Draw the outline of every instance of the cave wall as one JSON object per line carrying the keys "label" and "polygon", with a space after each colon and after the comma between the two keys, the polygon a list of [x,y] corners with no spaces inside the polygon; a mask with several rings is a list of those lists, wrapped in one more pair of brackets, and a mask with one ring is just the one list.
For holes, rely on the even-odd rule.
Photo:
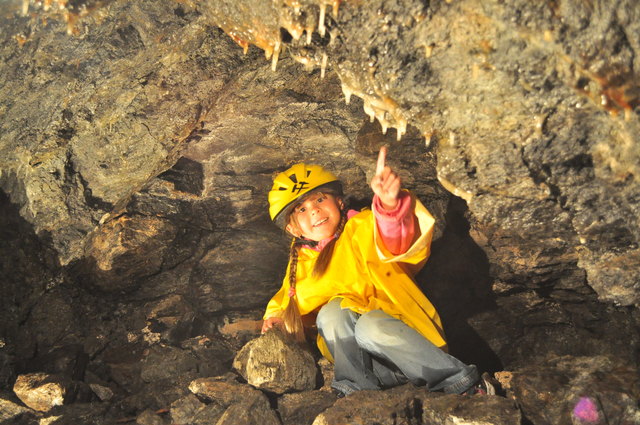
{"label": "cave wall", "polygon": [[[603,301],[619,305],[638,305],[638,165],[637,6],[634,2],[554,3],[531,5],[526,2],[368,2],[366,6],[347,2],[325,11],[324,26],[320,27],[318,6],[310,1],[296,10],[276,3],[247,9],[234,2],[203,2],[192,4],[166,4],[151,11],[143,4],[109,3],[84,17],[75,3],[65,25],[55,12],[32,6],[31,15],[5,20],[3,92],[6,97],[3,110],[2,186],[39,233],[50,233],[63,265],[81,257],[89,234],[123,207],[135,191],[176,162],[184,144],[208,116],[215,98],[229,80],[240,75],[239,69],[259,55],[250,45],[261,47],[277,68],[277,58],[289,55],[308,68],[337,73],[344,95],[362,98],[364,111],[400,137],[413,125],[439,153],[437,177],[448,190],[466,200],[471,211],[472,235],[489,256],[494,277],[558,295],[585,292],[575,275],[586,272],[588,284]],[[232,40],[251,51],[248,57],[239,53]],[[218,26],[233,37],[223,36]]]}
{"label": "cave wall", "polygon": [[[266,196],[273,174],[302,159],[328,166],[343,178],[354,206],[365,206],[371,197],[367,186],[380,145],[390,145],[389,161],[439,220],[433,255],[417,282],[441,311],[454,354],[491,370],[539,362],[549,355],[610,355],[635,365],[639,353],[638,149],[638,51],[640,47],[639,6],[633,2],[464,2],[391,1],[342,2],[336,11],[326,8],[324,37],[319,33],[319,6],[305,1],[298,13],[275,2],[252,8],[237,2],[113,2],[69,4],[68,14],[32,4],[26,17],[18,11],[2,16],[0,91],[0,186],[5,195],[3,295],[3,350],[1,378],[8,384],[13,375],[45,365],[50,351],[62,347],[90,357],[90,373],[128,390],[163,380],[163,364],[178,356],[189,378],[213,371],[192,365],[216,353],[226,361],[231,351],[256,334],[249,321],[258,321],[268,297],[278,288],[286,258],[287,238],[268,222]],[[223,335],[219,346],[204,354],[190,345],[200,335]],[[250,323],[229,341],[226,330],[236,323]],[[59,317],[52,331],[46,318]],[[303,28],[314,28],[309,42]],[[129,402],[143,407],[144,397]]]}

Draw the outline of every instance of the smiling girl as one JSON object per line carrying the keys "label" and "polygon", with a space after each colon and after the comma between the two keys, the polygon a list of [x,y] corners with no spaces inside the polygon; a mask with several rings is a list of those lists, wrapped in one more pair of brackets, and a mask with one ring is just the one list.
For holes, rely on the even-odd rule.
{"label": "smiling girl", "polygon": [[342,185],[336,176],[317,165],[297,164],[276,176],[269,195],[270,215],[274,222],[293,236],[288,269],[282,287],[269,302],[264,317],[262,331],[266,332],[274,326],[281,326],[298,340],[305,340],[302,317],[315,319],[318,330],[317,344],[322,354],[334,363],[334,380],[331,385],[342,396],[358,390],[387,388],[408,382],[449,393],[481,392],[476,366],[464,364],[448,353],[440,318],[434,307],[413,281],[413,276],[425,263],[429,255],[434,223],[434,219],[424,206],[406,190],[402,190],[400,177],[386,164],[386,147],[380,150],[375,175],[370,183],[374,196],[371,210],[358,211],[346,210],[343,200]]}

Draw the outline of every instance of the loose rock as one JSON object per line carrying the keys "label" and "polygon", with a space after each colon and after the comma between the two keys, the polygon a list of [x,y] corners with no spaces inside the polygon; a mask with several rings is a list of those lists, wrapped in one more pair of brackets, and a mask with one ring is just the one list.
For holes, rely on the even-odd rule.
{"label": "loose rock", "polygon": [[63,405],[70,386],[70,382],[62,377],[43,373],[31,373],[33,374],[19,375],[13,388],[15,394],[29,407],[35,410],[43,412],[50,411],[53,407]]}
{"label": "loose rock", "polygon": [[233,367],[253,386],[280,394],[291,391],[301,391],[314,389],[316,384],[317,368],[312,355],[294,343],[289,341],[279,330],[273,330],[250,342],[242,348],[234,360]]}

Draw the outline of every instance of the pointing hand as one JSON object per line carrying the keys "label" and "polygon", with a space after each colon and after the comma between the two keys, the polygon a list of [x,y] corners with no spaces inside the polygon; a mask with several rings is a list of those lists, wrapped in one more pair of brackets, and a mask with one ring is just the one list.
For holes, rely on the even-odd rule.
{"label": "pointing hand", "polygon": [[377,162],[376,172],[371,182],[371,187],[373,191],[379,198],[384,208],[390,210],[394,209],[397,205],[399,192],[401,187],[401,179],[390,167],[385,165],[387,149],[384,145],[380,150]]}

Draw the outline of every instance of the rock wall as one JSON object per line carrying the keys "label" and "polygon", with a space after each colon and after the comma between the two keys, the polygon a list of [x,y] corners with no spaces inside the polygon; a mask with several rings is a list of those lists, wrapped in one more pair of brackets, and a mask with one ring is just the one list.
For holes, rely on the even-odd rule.
{"label": "rock wall", "polygon": [[[189,380],[219,375],[229,370],[234,352],[255,335],[265,303],[278,287],[286,261],[287,238],[268,222],[266,196],[273,174],[302,159],[329,167],[344,180],[353,207],[367,206],[371,196],[367,185],[381,144],[390,146],[389,161],[439,220],[432,255],[417,281],[442,314],[453,354],[488,371],[526,367],[513,392],[521,401],[533,396],[525,377],[559,356],[613,356],[632,370],[637,367],[640,349],[638,218],[639,108],[640,7],[634,1],[594,2],[403,1],[333,2],[238,2],[234,1],[164,2],[115,0],[99,2],[20,2],[0,17],[0,179],[2,214],[0,325],[0,390],[9,390],[20,373],[44,372],[69,376],[112,400],[111,414],[118,418],[181,401],[180,413],[195,401],[185,395]],[[222,406],[197,407],[217,416]],[[532,400],[525,415],[531,420],[537,408]],[[562,374],[580,375],[562,362]],[[562,388],[562,397],[569,406],[574,397]]]}

